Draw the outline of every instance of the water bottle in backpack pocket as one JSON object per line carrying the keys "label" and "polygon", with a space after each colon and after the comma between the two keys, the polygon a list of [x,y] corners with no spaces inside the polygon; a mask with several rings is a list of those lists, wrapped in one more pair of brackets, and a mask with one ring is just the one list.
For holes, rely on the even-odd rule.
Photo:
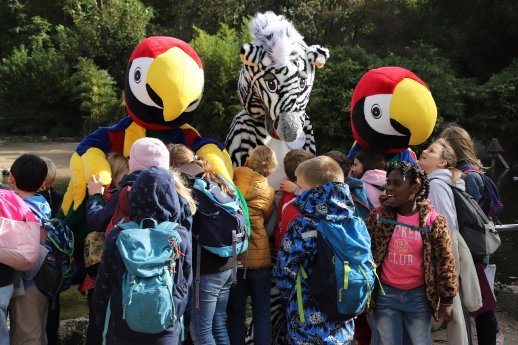
{"label": "water bottle in backpack pocket", "polygon": [[[174,277],[177,262],[184,254],[180,252],[179,245],[181,238],[176,228],[177,223],[171,222],[163,222],[159,224],[153,219],[144,219],[140,225],[134,222],[118,224],[123,230],[119,233],[116,244],[126,269],[122,283],[122,302],[123,318],[130,329],[137,332],[154,334],[162,332],[178,320],[173,297]],[[152,223],[150,228],[145,226],[148,221]],[[105,332],[107,327],[109,316],[106,319]]]}
{"label": "water bottle in backpack pocket", "polygon": [[74,258],[74,235],[70,228],[66,225],[65,221],[60,219],[52,219],[43,223],[48,234],[45,246],[49,251],[44,262],[34,279],[35,284],[42,293],[50,297],[55,297],[60,293],[67,290],[71,286],[73,277],[76,272],[76,266]]}
{"label": "water bottle in backpack pocket", "polygon": [[[315,299],[332,320],[348,320],[362,313],[370,299],[375,281],[375,266],[371,251],[371,242],[364,221],[357,217],[352,217],[340,224],[325,220],[320,220],[317,227],[318,236],[317,241],[318,254],[315,259],[312,274],[308,277],[302,265],[297,276],[297,296],[299,300],[301,278],[308,279],[310,295]],[[299,310],[299,314],[303,319],[303,310]],[[299,306],[303,304],[299,301]]]}

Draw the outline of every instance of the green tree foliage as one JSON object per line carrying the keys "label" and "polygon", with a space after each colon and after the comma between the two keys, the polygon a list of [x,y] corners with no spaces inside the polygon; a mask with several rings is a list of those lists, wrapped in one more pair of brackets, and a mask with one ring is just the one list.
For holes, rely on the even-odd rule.
{"label": "green tree foliage", "polygon": [[43,32],[31,38],[31,48],[21,45],[13,50],[11,55],[3,59],[0,65],[0,102],[2,106],[0,110],[1,124],[2,129],[21,134],[48,133],[53,129],[56,133],[66,127],[70,132],[77,128],[81,121],[68,96],[70,82],[68,78],[69,68],[63,55],[52,46],[44,44],[47,35]]}
{"label": "green tree foliage", "polygon": [[196,34],[191,44],[200,56],[204,67],[205,81],[204,95],[201,103],[194,114],[192,124],[204,135],[213,137],[223,142],[233,117],[242,110],[237,93],[237,82],[242,64],[239,55],[242,44],[251,41],[251,34],[246,21],[242,23],[240,34],[223,23],[217,34],[211,35],[199,28],[195,28]]}
{"label": "green tree foliage", "polygon": [[64,6],[64,12],[74,25],[68,26],[60,26],[58,38],[59,46],[71,61],[79,56],[91,58],[100,68],[107,70],[114,78],[121,89],[124,84],[124,78],[128,59],[135,46],[146,37],[146,27],[153,14],[152,8],[146,7],[139,0],[66,0]]}
{"label": "green tree foliage", "polygon": [[87,115],[84,125],[85,132],[89,132],[100,125],[113,123],[121,118],[116,114],[119,106],[122,102],[122,95],[116,95],[120,91],[115,89],[115,82],[108,72],[100,69],[94,64],[92,60],[84,58],[80,58],[76,67],[77,71],[71,76],[70,81],[72,85],[72,93],[74,100],[79,102],[79,109]]}
{"label": "green tree foliage", "polygon": [[494,75],[484,84],[474,89],[470,96],[468,109],[462,122],[468,130],[476,134],[487,142],[492,137],[497,137],[507,153],[513,155],[518,149],[518,137],[516,134],[518,131],[518,58],[515,58],[510,65],[499,73]]}

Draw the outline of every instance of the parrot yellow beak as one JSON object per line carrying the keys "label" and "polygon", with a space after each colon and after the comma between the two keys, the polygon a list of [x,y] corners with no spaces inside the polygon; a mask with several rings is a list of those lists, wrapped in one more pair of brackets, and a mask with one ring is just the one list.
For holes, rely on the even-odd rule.
{"label": "parrot yellow beak", "polygon": [[156,94],[161,98],[163,105],[164,121],[172,121],[182,114],[189,105],[200,97],[202,93],[204,81],[203,71],[195,61],[186,53],[178,47],[173,47],[155,58],[149,68],[147,82]]}
{"label": "parrot yellow beak", "polygon": [[[430,92],[425,86],[414,80],[406,78],[399,82],[394,90],[390,107],[390,117],[409,130],[411,134],[409,145],[418,145],[424,142],[431,134],[435,126],[437,118],[437,107]],[[419,121],[414,120],[419,117]]]}

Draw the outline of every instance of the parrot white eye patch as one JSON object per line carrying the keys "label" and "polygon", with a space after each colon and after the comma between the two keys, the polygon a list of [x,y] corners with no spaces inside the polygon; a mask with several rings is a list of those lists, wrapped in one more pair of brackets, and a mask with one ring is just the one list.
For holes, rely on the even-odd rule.
{"label": "parrot white eye patch", "polygon": [[406,136],[392,127],[390,120],[390,106],[392,95],[390,94],[379,94],[377,95],[365,97],[364,108],[365,120],[372,129],[380,134],[396,136]]}
{"label": "parrot white eye patch", "polygon": [[130,69],[128,73],[128,77],[130,89],[133,94],[139,101],[148,106],[155,107],[160,109],[164,108],[155,103],[149,95],[146,87],[147,83],[147,75],[150,66],[154,59],[147,57],[139,58],[132,61]]}

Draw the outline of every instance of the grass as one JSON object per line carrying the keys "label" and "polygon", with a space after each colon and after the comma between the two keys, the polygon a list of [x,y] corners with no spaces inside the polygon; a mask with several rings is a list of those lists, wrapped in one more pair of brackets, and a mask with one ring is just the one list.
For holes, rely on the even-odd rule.
{"label": "grass", "polygon": [[82,317],[88,318],[88,308],[86,295],[83,295],[78,291],[77,286],[72,286],[70,289],[60,294],[60,320],[72,319]]}

